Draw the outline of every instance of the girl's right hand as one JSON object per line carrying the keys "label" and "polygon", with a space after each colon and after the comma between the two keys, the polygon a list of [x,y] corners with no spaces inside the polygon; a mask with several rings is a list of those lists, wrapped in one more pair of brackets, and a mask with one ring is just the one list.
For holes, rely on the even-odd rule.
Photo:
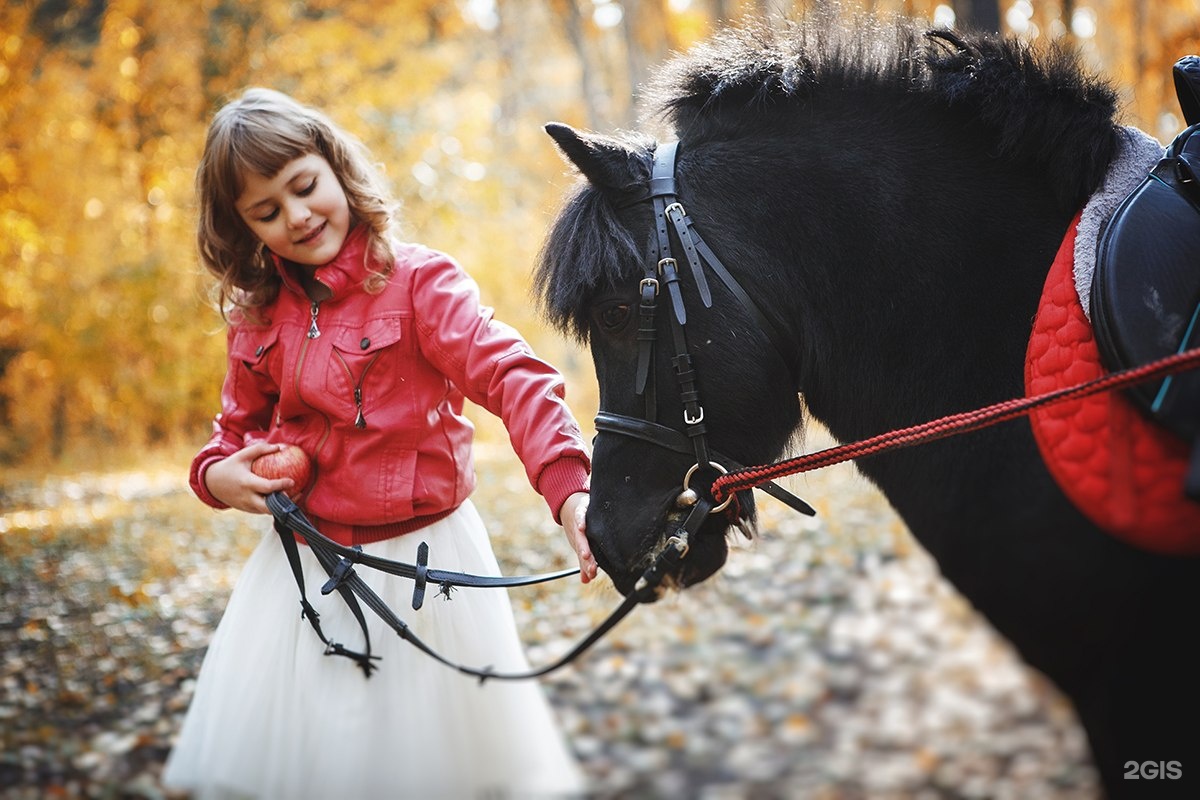
{"label": "girl's right hand", "polygon": [[209,466],[205,472],[204,481],[209,493],[218,500],[230,507],[249,513],[270,514],[265,501],[265,496],[276,491],[287,491],[293,488],[293,481],[289,478],[269,479],[258,476],[251,471],[251,463],[260,456],[279,451],[285,448],[284,444],[259,442],[248,446],[228,457]]}
{"label": "girl's right hand", "polygon": [[568,539],[578,558],[581,583],[588,583],[595,578],[598,572],[598,566],[586,536],[586,514],[590,497],[589,493],[580,491],[570,495],[563,504],[560,513],[560,518]]}

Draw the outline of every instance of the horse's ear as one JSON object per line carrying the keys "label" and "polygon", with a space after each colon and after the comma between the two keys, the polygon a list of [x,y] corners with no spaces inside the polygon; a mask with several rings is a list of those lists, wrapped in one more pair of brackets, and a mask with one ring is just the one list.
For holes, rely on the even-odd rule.
{"label": "horse's ear", "polygon": [[614,138],[581,132],[564,123],[550,122],[545,125],[545,129],[565,156],[593,185],[602,190],[630,191],[644,183],[647,177],[638,170],[639,160],[634,152]]}

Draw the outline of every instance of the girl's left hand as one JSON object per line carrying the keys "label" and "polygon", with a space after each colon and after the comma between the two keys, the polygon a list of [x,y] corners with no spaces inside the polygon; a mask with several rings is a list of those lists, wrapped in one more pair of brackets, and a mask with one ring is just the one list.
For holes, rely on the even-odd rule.
{"label": "girl's left hand", "polygon": [[581,583],[586,584],[597,576],[598,566],[590,548],[586,535],[585,517],[590,495],[586,492],[576,492],[568,497],[562,506],[559,517],[569,542],[576,553],[579,563]]}

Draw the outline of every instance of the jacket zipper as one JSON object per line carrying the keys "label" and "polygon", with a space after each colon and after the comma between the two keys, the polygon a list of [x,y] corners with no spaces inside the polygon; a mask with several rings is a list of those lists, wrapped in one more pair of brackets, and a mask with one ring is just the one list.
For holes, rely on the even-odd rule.
{"label": "jacket zipper", "polygon": [[317,324],[319,309],[319,301],[312,301],[310,309],[310,325],[307,334],[307,339],[314,339],[319,337],[321,333]]}
{"label": "jacket zipper", "polygon": [[[317,322],[320,302],[315,300],[310,300],[310,325],[297,360],[293,377],[295,391],[298,398],[316,412],[316,408],[304,399],[301,387],[301,376],[306,360],[310,340],[318,338],[321,334]],[[325,424],[323,433],[316,447],[318,453],[331,433],[331,422],[327,416],[320,414]],[[316,451],[312,454],[315,460]]]}
{"label": "jacket zipper", "polygon": [[[367,371],[378,357],[378,352],[367,362],[359,378],[355,383],[353,374],[349,367],[335,348],[333,352],[355,385],[353,394],[356,408],[356,415],[354,424],[357,429],[364,429],[366,425],[362,399],[362,387]],[[310,307],[310,324],[305,337],[309,340],[319,338],[321,334],[318,324],[320,302],[312,299]],[[297,392],[299,397],[301,368],[303,364],[307,349],[307,342],[302,349],[295,376]]]}
{"label": "jacket zipper", "polygon": [[[306,360],[309,343],[308,339],[316,337],[308,336],[302,343],[301,349],[297,360],[293,379],[296,396],[310,408],[316,410],[303,396],[301,377]],[[323,433],[316,447],[316,451],[312,454],[315,460],[316,452],[320,451],[328,437],[331,430],[331,423],[327,416],[319,413],[325,424]],[[318,304],[314,303],[314,307]],[[319,329],[317,335],[319,336]]]}
{"label": "jacket zipper", "polygon": [[356,382],[349,366],[335,348],[333,352],[341,364],[347,375],[354,384],[353,394],[357,411],[354,424],[357,429],[366,429],[366,422],[363,408],[362,387],[367,373],[371,366],[379,356],[378,351],[366,364]]}

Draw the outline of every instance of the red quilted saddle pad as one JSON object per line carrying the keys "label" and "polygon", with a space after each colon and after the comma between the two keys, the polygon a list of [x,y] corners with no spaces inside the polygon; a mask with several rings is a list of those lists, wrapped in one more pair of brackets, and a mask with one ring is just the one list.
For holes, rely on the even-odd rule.
{"label": "red quilted saddle pad", "polygon": [[[1087,517],[1116,537],[1144,549],[1165,554],[1200,554],[1200,504],[1186,498],[1182,489],[1189,451],[1183,440],[1143,416],[1120,392],[1108,392],[1036,410],[1029,417],[1042,457],[1061,489]],[[1026,394],[1031,396],[1096,378],[1106,373],[1089,322],[1082,309],[1074,283],[1073,260],[1078,216],[1072,223],[1049,271],[1028,349],[1025,374]]]}

